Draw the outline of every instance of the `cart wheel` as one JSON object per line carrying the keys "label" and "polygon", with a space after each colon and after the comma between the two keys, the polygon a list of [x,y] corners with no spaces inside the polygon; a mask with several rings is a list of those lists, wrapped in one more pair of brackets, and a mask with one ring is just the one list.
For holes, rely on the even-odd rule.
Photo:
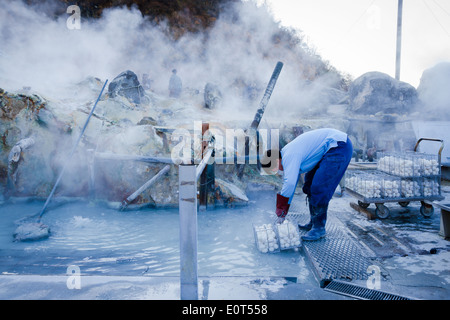
{"label": "cart wheel", "polygon": [[422,203],[421,207],[420,208],[420,212],[423,216],[427,218],[431,217],[434,213],[434,207],[431,205],[427,205],[429,204]]}
{"label": "cart wheel", "polygon": [[359,200],[358,201],[358,205],[363,208],[365,209],[369,207],[370,203],[366,203]]}
{"label": "cart wheel", "polygon": [[386,219],[390,214],[390,210],[383,204],[376,204],[376,208],[375,213],[378,218],[382,219]]}
{"label": "cart wheel", "polygon": [[402,201],[397,203],[402,207],[407,207],[408,206],[410,202],[408,201]]}

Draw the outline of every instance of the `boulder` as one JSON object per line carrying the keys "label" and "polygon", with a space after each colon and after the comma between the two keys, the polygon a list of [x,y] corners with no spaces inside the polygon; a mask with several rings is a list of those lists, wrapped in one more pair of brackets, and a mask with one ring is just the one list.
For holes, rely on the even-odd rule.
{"label": "boulder", "polygon": [[210,83],[205,84],[204,95],[205,108],[211,109],[215,109],[220,103],[222,100],[222,94],[218,86],[214,84]]}
{"label": "boulder", "polygon": [[418,101],[418,97],[416,89],[408,83],[402,82],[395,79],[386,74],[379,72],[369,72],[354,80],[349,87],[349,110],[357,114],[371,115],[379,113],[384,114],[399,114],[401,115],[409,113],[417,106]]}
{"label": "boulder", "polygon": [[449,89],[450,85],[450,62],[442,62],[431,68],[424,71],[419,85],[417,91],[422,106],[421,111],[425,116],[441,120],[444,118],[448,120],[450,116],[448,111],[450,107],[450,93]]}
{"label": "boulder", "polygon": [[144,90],[139,81],[137,76],[133,71],[127,70],[118,75],[108,86],[108,91],[109,95],[113,98],[117,96],[117,95],[125,97],[132,102],[136,104],[141,104],[142,100],[144,97]]}
{"label": "boulder", "polygon": [[218,178],[215,178],[215,196],[216,206],[222,206],[229,207],[231,206],[247,204],[249,200],[246,195],[244,191],[237,185]]}

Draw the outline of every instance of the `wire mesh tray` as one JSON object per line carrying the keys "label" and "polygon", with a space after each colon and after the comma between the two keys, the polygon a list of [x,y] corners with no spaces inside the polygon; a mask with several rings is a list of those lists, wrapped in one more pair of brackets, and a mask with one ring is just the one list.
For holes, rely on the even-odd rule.
{"label": "wire mesh tray", "polygon": [[286,250],[290,249],[297,248],[301,245],[300,236],[297,226],[287,219],[282,223],[276,225],[276,228],[279,240],[280,246],[280,250]]}
{"label": "wire mesh tray", "polygon": [[354,171],[346,173],[345,182],[345,188],[362,201],[368,203],[374,202],[403,201],[421,200],[428,199],[428,200],[440,198],[441,194],[440,177],[424,177],[411,179],[409,178],[402,178],[390,175],[377,171]]}
{"label": "wire mesh tray", "polygon": [[271,253],[280,252],[280,248],[278,236],[276,232],[273,224],[264,224],[259,226],[253,225],[253,228],[256,246],[259,251],[263,253]]}
{"label": "wire mesh tray", "polygon": [[260,226],[253,225],[253,228],[256,246],[259,251],[263,253],[274,253],[290,249],[297,248],[301,245],[300,236],[297,226],[288,220],[286,220],[281,224],[275,224],[277,223],[258,225]]}
{"label": "wire mesh tray", "polygon": [[439,156],[437,155],[415,152],[377,152],[377,170],[403,178],[426,177],[438,176],[441,174]]}

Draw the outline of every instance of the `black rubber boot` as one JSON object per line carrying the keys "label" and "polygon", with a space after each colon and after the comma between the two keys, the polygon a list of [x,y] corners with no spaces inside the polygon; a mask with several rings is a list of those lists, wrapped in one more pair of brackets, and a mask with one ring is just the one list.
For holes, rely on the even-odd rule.
{"label": "black rubber boot", "polygon": [[310,231],[305,235],[300,238],[305,241],[315,241],[325,236],[326,232],[325,230],[325,226],[327,218],[327,211],[328,205],[324,206],[318,206],[316,207],[312,206],[312,215],[311,219],[312,227]]}
{"label": "black rubber boot", "polygon": [[304,225],[302,225],[298,224],[298,228],[301,230],[303,230],[308,231],[312,229],[312,223],[310,220],[310,222]]}
{"label": "black rubber boot", "polygon": [[313,226],[312,221],[313,212],[313,208],[309,200],[309,197],[307,197],[307,201],[309,205],[310,219],[310,220],[307,224],[303,225],[298,224],[298,228],[301,230],[303,230],[307,231],[311,230],[312,226]]}

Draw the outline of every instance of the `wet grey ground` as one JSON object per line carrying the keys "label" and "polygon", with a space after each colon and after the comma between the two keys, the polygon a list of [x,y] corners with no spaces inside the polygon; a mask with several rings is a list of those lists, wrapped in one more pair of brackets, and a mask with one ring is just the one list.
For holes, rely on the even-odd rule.
{"label": "wet grey ground", "polygon": [[[350,240],[358,249],[357,254],[361,254],[368,261],[380,267],[381,272],[378,290],[412,299],[443,300],[450,300],[450,243],[439,235],[441,210],[437,209],[431,218],[424,218],[419,211],[421,203],[411,203],[406,209],[395,203],[387,204],[391,211],[390,217],[384,220],[369,220],[349,205],[356,200],[344,193],[342,197],[335,197],[330,204],[329,215],[327,240],[331,243],[337,234]],[[121,300],[138,299],[179,300],[179,276],[155,276],[142,274],[138,276],[110,275],[104,273],[82,274],[79,279],[80,289],[70,289],[68,283],[71,275],[33,274],[12,274],[5,272],[0,276],[0,299],[80,299]],[[320,286],[320,279],[314,269],[314,265],[303,246],[297,253],[280,253],[279,257],[295,263],[303,270],[289,275],[258,275],[258,270],[252,275],[248,273],[244,275],[219,275],[199,276],[199,299],[211,300],[345,300],[353,298],[327,291]],[[372,274],[367,271],[367,277],[338,279],[362,287],[368,287],[367,280]],[[293,212],[297,209],[303,213],[304,198],[299,194],[293,207]],[[449,200],[449,186],[443,186],[443,195]],[[338,267],[337,276],[345,271]],[[375,210],[373,203],[367,210]],[[46,267],[42,260],[42,268]]]}

